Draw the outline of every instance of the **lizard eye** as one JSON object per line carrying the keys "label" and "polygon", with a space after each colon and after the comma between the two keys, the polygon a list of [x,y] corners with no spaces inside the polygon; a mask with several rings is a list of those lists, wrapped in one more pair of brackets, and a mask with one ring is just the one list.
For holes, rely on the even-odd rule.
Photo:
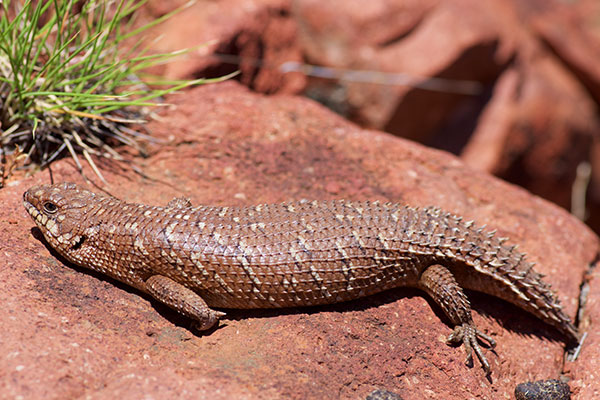
{"label": "lizard eye", "polygon": [[54,214],[58,209],[57,205],[52,202],[48,201],[44,203],[43,206],[44,211],[50,214]]}

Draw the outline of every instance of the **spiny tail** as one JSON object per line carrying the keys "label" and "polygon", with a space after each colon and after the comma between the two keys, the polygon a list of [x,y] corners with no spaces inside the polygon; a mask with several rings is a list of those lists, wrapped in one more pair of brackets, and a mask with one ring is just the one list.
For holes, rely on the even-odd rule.
{"label": "spiny tail", "polygon": [[444,232],[437,235],[443,238],[442,243],[437,245],[450,260],[458,260],[474,268],[478,273],[467,271],[463,274],[458,273],[457,280],[466,288],[486,293],[503,299],[527,311],[555,327],[571,341],[579,342],[579,333],[569,318],[564,313],[555,292],[542,280],[543,275],[533,269],[535,264],[527,261],[525,254],[516,250],[517,246],[505,246],[506,238],[498,238],[494,232],[485,231],[485,227],[475,228],[473,222],[463,222],[461,218],[435,208],[427,208],[422,212],[438,221],[442,221]]}

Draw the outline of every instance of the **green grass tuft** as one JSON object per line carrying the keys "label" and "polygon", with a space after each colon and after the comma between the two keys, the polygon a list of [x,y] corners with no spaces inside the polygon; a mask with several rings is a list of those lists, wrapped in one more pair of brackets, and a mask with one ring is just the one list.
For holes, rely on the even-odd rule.
{"label": "green grass tuft", "polygon": [[[134,42],[135,37],[190,5],[192,2],[132,31],[135,11],[148,0],[93,0],[83,1],[65,0],[12,2],[0,1],[0,164],[5,164],[10,155],[22,152],[25,165],[43,167],[68,152],[82,172],[78,155],[83,155],[99,177],[104,180],[90,156],[94,155],[114,159],[121,159],[113,147],[119,143],[140,149],[137,141],[141,135],[127,128],[127,124],[141,121],[141,108],[147,106],[157,106],[155,99],[188,86],[223,80],[229,77],[170,82],[159,89],[150,89],[137,75],[140,71],[179,55],[182,51],[164,54],[149,54],[148,48],[142,48],[142,38]],[[128,50],[120,48],[126,39]]]}

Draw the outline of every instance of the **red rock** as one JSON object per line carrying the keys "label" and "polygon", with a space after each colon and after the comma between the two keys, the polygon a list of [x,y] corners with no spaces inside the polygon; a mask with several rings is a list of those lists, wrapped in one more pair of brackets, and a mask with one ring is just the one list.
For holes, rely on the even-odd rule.
{"label": "red rock", "polygon": [[[453,81],[464,79],[488,84],[494,81],[513,52],[508,46],[500,46],[500,36],[495,22],[491,23],[489,18],[498,18],[489,9],[487,1],[485,6],[473,1],[440,2],[436,1],[410,2],[392,0],[367,2],[341,0],[324,2],[312,0],[297,1],[294,11],[300,27],[300,37],[310,62],[334,67],[402,74],[414,77],[443,77]],[[432,92],[411,87],[341,81],[340,85],[346,88],[347,101],[352,109],[351,118],[366,126],[384,129],[400,136],[427,142],[465,100],[465,96],[445,89],[450,83],[440,83],[441,92]],[[378,77],[375,73],[372,77],[377,82]],[[385,21],[398,21],[398,23],[385,23]]]}
{"label": "red rock", "polygon": [[[27,398],[88,396],[94,398],[137,397],[185,398],[363,398],[377,388],[392,391],[406,398],[510,398],[517,382],[558,377],[563,367],[563,346],[556,332],[523,312],[492,297],[470,293],[476,323],[498,341],[496,352],[486,351],[493,370],[494,383],[487,382],[477,361],[474,368],[464,366],[464,349],[449,347],[443,342],[451,330],[439,312],[417,290],[399,290],[347,304],[289,311],[231,311],[221,329],[197,338],[187,328],[189,322],[131,289],[62,263],[32,233],[33,224],[21,205],[22,192],[35,183],[48,182],[47,172],[19,180],[0,192],[0,253],[5,261],[0,266],[0,294],[2,335],[0,365],[2,395]],[[126,200],[165,205],[173,196],[189,196],[194,204],[236,205],[304,198],[337,198],[393,200],[417,206],[436,205],[487,225],[520,246],[557,291],[567,313],[574,317],[583,273],[598,254],[598,239],[591,231],[560,208],[486,174],[471,169],[455,157],[381,132],[362,130],[308,100],[289,96],[267,97],[250,93],[233,82],[199,88],[168,99],[177,105],[147,127],[154,137],[172,140],[166,145],[150,147],[150,157],[132,159],[147,178],[132,172],[126,175],[116,168],[102,170],[110,184],[107,191]],[[580,361],[569,366],[589,392],[600,389],[591,377],[595,350],[585,347]],[[54,164],[53,179],[83,182],[68,159]],[[596,290],[592,289],[586,329],[595,331]]]}
{"label": "red rock", "polygon": [[[384,0],[371,2],[298,0],[293,10],[299,25],[300,40],[310,62],[333,67],[473,81],[481,83],[483,91],[475,96],[459,95],[443,88],[450,83],[440,83],[441,92],[373,83],[369,84],[341,80],[335,85],[324,85],[318,81],[309,84],[310,92],[327,97],[326,105],[341,92],[345,103],[336,105],[342,113],[356,122],[459,154],[472,166],[497,175],[569,209],[577,169],[582,163],[591,161],[595,172],[598,162],[592,159],[589,150],[600,126],[597,110],[600,96],[600,32],[595,23],[600,11],[599,3],[589,0],[571,3],[541,0],[522,2],[460,0],[415,2]],[[594,173],[588,201],[589,222],[596,230],[600,229],[600,190]]]}
{"label": "red rock", "polygon": [[553,58],[537,53],[519,67],[506,71],[498,82],[491,100],[484,110],[472,138],[463,151],[462,158],[473,167],[484,170],[527,188],[531,191],[568,209],[571,199],[571,190],[578,165],[589,160],[594,132],[600,128],[595,119],[595,106],[585,94],[584,88]]}
{"label": "red rock", "polygon": [[[302,56],[296,38],[296,25],[289,17],[289,0],[232,0],[214,1],[206,0],[197,2],[149,31],[147,37],[160,39],[152,43],[152,50],[156,53],[166,53],[186,49],[198,49],[151,71],[157,74],[174,79],[206,78],[219,77],[238,70],[242,73],[238,78],[245,85],[261,92],[268,93],[274,92],[295,93],[301,90],[305,84],[305,77],[298,72],[283,73],[279,68],[283,63],[290,61],[301,62]],[[155,17],[176,8],[177,4],[158,4],[154,2],[150,4],[148,12]]]}
{"label": "red rock", "polygon": [[600,3],[592,0],[569,3],[557,1],[552,2],[553,7],[545,7],[543,12],[532,15],[532,26],[543,40],[563,63],[568,67],[586,88],[598,104],[600,104],[600,29],[598,25],[598,17],[600,13]]}
{"label": "red rock", "polygon": [[292,8],[293,15],[299,25],[299,35],[303,48],[309,60],[316,61],[321,65],[336,66],[346,66],[367,55],[360,53],[372,51],[374,46],[386,46],[400,40],[418,26],[431,10],[440,1],[436,0],[421,1],[417,0],[378,0],[366,2],[358,0],[337,0],[325,2],[317,0],[296,0]]}
{"label": "red rock", "polygon": [[462,152],[461,157],[465,162],[474,168],[494,174],[502,172],[501,167],[511,163],[507,159],[509,150],[512,146],[507,146],[509,135],[515,124],[515,114],[517,110],[516,98],[519,86],[520,74],[515,68],[509,68],[501,75],[495,86],[493,96],[482,112],[477,127]]}
{"label": "red rock", "polygon": [[600,332],[594,328],[595,322],[599,320],[600,316],[600,283],[598,277],[598,263],[595,263],[590,269],[586,280],[586,284],[583,288],[585,305],[580,324],[587,335],[578,360],[574,363],[571,362],[566,364],[566,371],[574,378],[571,383],[571,387],[575,394],[577,399],[592,399],[597,397],[600,392],[600,386],[596,378],[600,365]]}
{"label": "red rock", "polygon": [[[155,45],[157,51],[170,51],[215,42],[157,71],[173,78],[223,75],[236,69],[235,63],[241,60],[239,80],[254,91],[296,93],[305,88],[306,78],[298,72],[281,73],[283,63],[307,61],[316,65],[450,79],[437,85],[441,92],[412,87],[311,79],[308,93],[363,126],[377,128],[461,155],[470,165],[522,186],[568,209],[578,166],[590,160],[594,171],[598,168],[589,151],[592,139],[600,127],[597,111],[600,83],[598,61],[600,50],[600,31],[592,23],[599,5],[589,0],[568,4],[558,1],[535,0],[524,2],[457,0],[442,2],[435,0],[421,1],[381,0],[366,2],[358,0],[317,1],[313,0],[227,0],[219,2],[202,1],[153,30],[151,34],[162,37]],[[600,190],[594,172],[587,203],[588,221],[594,229],[600,229]],[[452,93],[451,84],[463,79],[480,83],[483,90],[476,95]],[[147,8],[153,17],[162,15],[179,5],[151,2]],[[508,75],[513,76],[512,89],[502,88]],[[217,53],[232,56],[231,60],[212,56]],[[371,78],[376,81],[383,78],[374,73]]]}

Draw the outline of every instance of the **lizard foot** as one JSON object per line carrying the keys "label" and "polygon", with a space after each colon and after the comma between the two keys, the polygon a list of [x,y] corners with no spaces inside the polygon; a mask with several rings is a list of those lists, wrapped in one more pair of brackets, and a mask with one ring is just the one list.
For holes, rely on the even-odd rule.
{"label": "lizard foot", "polygon": [[473,365],[473,358],[472,354],[474,350],[486,374],[486,376],[489,376],[491,372],[490,366],[479,345],[478,339],[482,339],[486,341],[492,349],[496,344],[494,340],[488,335],[482,332],[472,323],[464,323],[461,325],[457,325],[452,334],[448,337],[447,342],[451,344],[464,344],[467,356],[466,363],[469,367]]}

